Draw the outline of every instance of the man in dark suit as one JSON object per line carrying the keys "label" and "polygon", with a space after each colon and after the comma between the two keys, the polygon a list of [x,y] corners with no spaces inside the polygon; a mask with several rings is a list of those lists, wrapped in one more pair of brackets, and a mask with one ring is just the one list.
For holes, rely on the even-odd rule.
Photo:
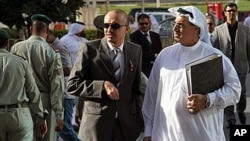
{"label": "man in dark suit", "polygon": [[146,14],[142,14],[138,16],[137,20],[139,29],[131,34],[130,37],[131,42],[133,42],[141,46],[142,50],[142,72],[148,77],[149,77],[152,67],[157,55],[162,50],[162,46],[159,34],[152,31],[150,31],[151,25],[150,17]]}
{"label": "man in dark suit", "polygon": [[[226,56],[230,58],[236,70],[242,86],[240,100],[237,104],[237,110],[239,118],[241,124],[245,124],[246,122],[246,116],[244,110],[245,112],[246,106],[246,78],[248,71],[249,67],[250,45],[250,29],[237,21],[237,5],[234,3],[230,3],[224,6],[224,14],[226,18],[226,22],[216,27],[214,32],[213,33],[213,46],[221,50]],[[234,106],[230,106],[226,108],[225,109],[225,116],[228,123],[228,126],[233,125],[237,122],[236,121],[234,111]]]}
{"label": "man in dark suit", "polygon": [[[135,141],[139,135],[143,127],[143,120],[141,114],[141,108],[138,102],[141,68],[141,48],[136,44],[124,41],[125,37],[129,30],[127,14],[121,10],[112,10],[105,15],[104,22],[104,29],[105,37],[101,39],[85,43],[81,47],[74,67],[73,67],[67,84],[68,92],[74,95],[80,95],[84,96],[84,107],[82,119],[79,132],[79,139],[86,141]],[[118,69],[115,64],[119,64]],[[119,49],[121,51],[115,51]]]}

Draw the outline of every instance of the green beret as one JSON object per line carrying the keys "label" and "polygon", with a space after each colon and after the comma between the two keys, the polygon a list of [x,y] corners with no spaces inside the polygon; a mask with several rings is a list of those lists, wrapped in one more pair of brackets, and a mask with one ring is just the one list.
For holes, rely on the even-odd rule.
{"label": "green beret", "polygon": [[8,39],[10,37],[8,33],[3,29],[0,28],[0,39]]}
{"label": "green beret", "polygon": [[95,27],[96,25],[97,30],[102,31],[100,32],[105,32],[103,31],[104,29],[103,30],[104,26],[104,15],[100,15],[96,17],[95,16],[94,23]]}
{"label": "green beret", "polygon": [[52,22],[52,21],[48,16],[41,14],[35,14],[31,16],[31,20],[32,22],[35,21],[40,21],[44,22],[48,24]]}

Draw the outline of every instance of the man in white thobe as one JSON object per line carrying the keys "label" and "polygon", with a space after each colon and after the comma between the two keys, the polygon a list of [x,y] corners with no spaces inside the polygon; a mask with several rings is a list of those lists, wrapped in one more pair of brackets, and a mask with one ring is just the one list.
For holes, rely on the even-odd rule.
{"label": "man in white thobe", "polygon": [[[241,86],[235,70],[229,59],[220,51],[212,47],[209,38],[205,15],[203,15],[195,6],[185,6],[180,8],[173,8],[168,11],[176,14],[175,24],[173,29],[175,39],[178,43],[163,49],[157,58],[155,62],[149,78],[142,109],[145,123],[144,137],[144,141],[225,141],[225,137],[223,129],[224,112],[224,108],[230,105],[236,104],[240,99]],[[204,94],[188,94],[187,82],[185,65],[196,60],[214,53],[222,55],[223,65],[224,85],[220,88],[210,93]]]}

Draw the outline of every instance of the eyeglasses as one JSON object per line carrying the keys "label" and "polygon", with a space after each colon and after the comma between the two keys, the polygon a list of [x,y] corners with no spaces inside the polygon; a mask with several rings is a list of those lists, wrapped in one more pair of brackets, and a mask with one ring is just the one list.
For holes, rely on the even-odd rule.
{"label": "eyeglasses", "polygon": [[176,11],[179,12],[181,14],[186,14],[190,15],[191,18],[194,18],[192,13],[188,11],[183,9],[184,8],[180,8]]}
{"label": "eyeglasses", "polygon": [[234,12],[235,14],[236,10],[225,10],[230,13],[233,12]]}
{"label": "eyeglasses", "polygon": [[213,25],[213,23],[206,23],[209,25]]}
{"label": "eyeglasses", "polygon": [[108,28],[111,27],[113,29],[118,29],[123,26],[128,26],[126,25],[121,25],[117,23],[104,23],[104,28]]}
{"label": "eyeglasses", "polygon": [[144,23],[139,23],[139,25],[144,26],[142,25],[146,25],[150,24],[146,22]]}

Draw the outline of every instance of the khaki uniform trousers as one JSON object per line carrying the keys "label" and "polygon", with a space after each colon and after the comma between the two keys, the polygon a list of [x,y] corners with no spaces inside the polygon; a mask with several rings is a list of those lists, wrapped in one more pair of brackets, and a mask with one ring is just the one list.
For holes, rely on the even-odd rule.
{"label": "khaki uniform trousers", "polygon": [[33,139],[33,123],[30,111],[31,110],[27,107],[21,108],[21,107],[18,103],[18,108],[10,108],[6,106],[0,106],[0,141],[32,141]]}
{"label": "khaki uniform trousers", "polygon": [[57,132],[55,130],[56,122],[55,113],[52,108],[50,103],[51,103],[50,97],[48,93],[41,92],[42,104],[43,102],[44,109],[46,109],[49,113],[49,114],[46,118],[46,119],[48,130],[47,134],[45,136],[43,141],[56,141]]}

